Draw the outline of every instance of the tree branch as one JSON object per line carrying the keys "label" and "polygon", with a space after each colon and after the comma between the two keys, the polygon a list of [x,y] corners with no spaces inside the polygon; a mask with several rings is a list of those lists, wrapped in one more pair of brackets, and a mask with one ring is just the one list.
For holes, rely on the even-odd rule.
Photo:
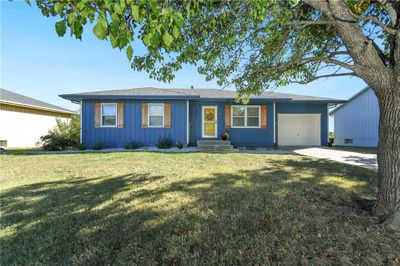
{"label": "tree branch", "polygon": [[318,79],[325,78],[335,77],[350,76],[356,76],[354,72],[349,72],[347,73],[337,73],[329,74],[325,75],[315,76],[310,79],[306,81],[295,81],[293,80],[289,82],[293,83],[296,83],[304,85],[305,84],[309,83]]}
{"label": "tree branch", "polygon": [[383,31],[384,31],[391,35],[395,35],[396,34],[396,30],[385,25],[377,18],[372,16],[361,16],[357,15],[350,11],[351,16],[352,16],[357,19],[364,20],[370,20],[377,25],[381,27]]}
{"label": "tree branch", "polygon": [[354,67],[354,66],[341,61],[334,59],[329,58],[322,60],[322,61],[334,64],[347,69],[353,69]]}
{"label": "tree branch", "polygon": [[284,24],[290,26],[303,25],[332,25],[335,23],[332,21],[322,21],[304,20],[299,20],[301,21],[297,21],[286,23]]}
{"label": "tree branch", "polygon": [[381,0],[375,0],[382,3],[381,4],[388,14],[391,19],[392,26],[395,26],[399,15],[398,7],[399,3],[395,4],[397,3],[393,1]]}

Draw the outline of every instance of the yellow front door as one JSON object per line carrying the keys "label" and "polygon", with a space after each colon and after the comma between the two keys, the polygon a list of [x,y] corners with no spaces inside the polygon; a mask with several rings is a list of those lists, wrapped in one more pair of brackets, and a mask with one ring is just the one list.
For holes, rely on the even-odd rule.
{"label": "yellow front door", "polygon": [[215,106],[204,106],[203,109],[202,114],[203,120],[202,118],[203,124],[203,137],[206,138],[215,138],[217,135],[217,107]]}

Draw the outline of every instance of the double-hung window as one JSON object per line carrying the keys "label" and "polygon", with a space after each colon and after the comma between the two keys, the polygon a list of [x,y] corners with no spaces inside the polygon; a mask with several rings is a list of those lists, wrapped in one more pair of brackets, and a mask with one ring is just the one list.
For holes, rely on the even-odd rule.
{"label": "double-hung window", "polygon": [[232,127],[235,128],[259,128],[260,126],[260,106],[232,106]]}
{"label": "double-hung window", "polygon": [[148,106],[148,123],[149,127],[164,127],[164,104],[156,103],[149,103]]}
{"label": "double-hung window", "polygon": [[101,106],[101,126],[104,127],[116,127],[117,125],[117,104],[115,103],[102,103]]}

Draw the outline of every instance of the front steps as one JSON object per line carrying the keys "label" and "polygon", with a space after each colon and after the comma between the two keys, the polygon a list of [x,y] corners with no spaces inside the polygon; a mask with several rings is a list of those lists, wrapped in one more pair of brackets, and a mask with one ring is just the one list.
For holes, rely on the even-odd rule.
{"label": "front steps", "polygon": [[232,146],[230,141],[228,140],[198,140],[197,142],[197,146],[199,151],[212,151],[216,152],[223,151],[231,151],[233,150],[233,146]]}

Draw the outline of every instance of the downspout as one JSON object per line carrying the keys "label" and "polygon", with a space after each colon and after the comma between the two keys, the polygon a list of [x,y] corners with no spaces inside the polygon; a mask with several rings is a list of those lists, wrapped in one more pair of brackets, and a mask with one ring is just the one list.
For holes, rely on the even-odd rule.
{"label": "downspout", "polygon": [[186,146],[190,145],[189,144],[189,100],[187,100],[186,103],[186,119],[187,117],[186,122],[187,126],[186,139]]}
{"label": "downspout", "polygon": [[273,143],[275,147],[276,145],[276,123],[275,119],[276,121],[275,106],[275,102],[273,102]]}
{"label": "downspout", "polygon": [[327,147],[329,144],[329,104],[327,104]]}
{"label": "downspout", "polygon": [[82,144],[82,99],[80,102],[80,112],[79,110],[80,114],[80,144]]}

